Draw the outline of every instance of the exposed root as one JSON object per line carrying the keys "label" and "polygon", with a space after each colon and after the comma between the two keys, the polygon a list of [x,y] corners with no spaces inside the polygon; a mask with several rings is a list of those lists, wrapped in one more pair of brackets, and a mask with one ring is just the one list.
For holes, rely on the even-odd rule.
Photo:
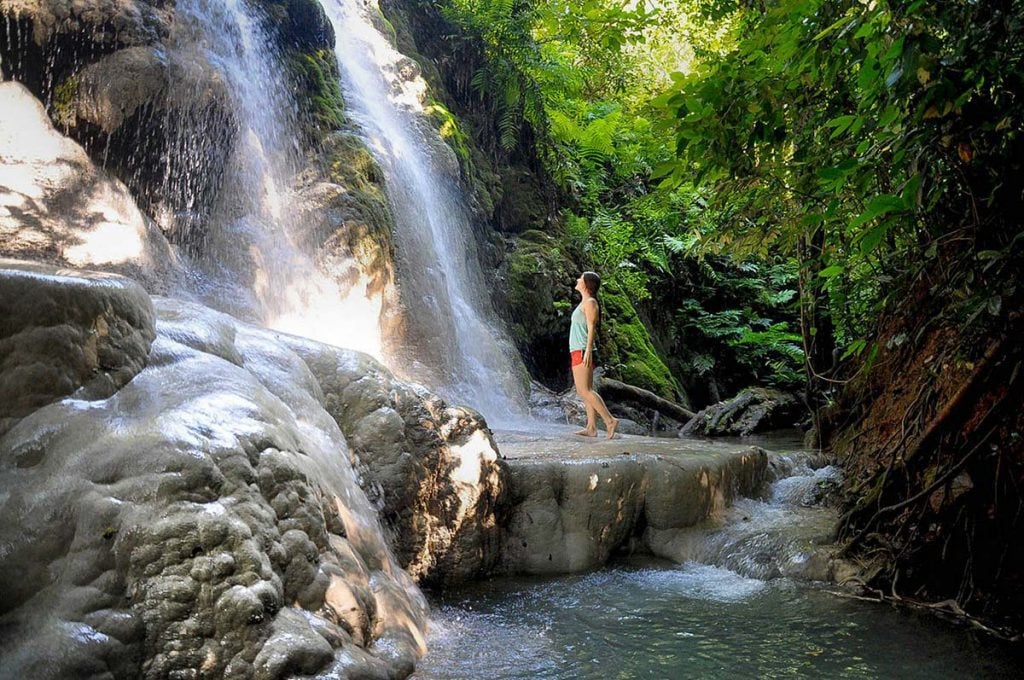
{"label": "exposed root", "polygon": [[944,615],[963,625],[973,628],[1002,641],[1016,643],[1024,641],[1024,633],[1017,631],[989,624],[980,619],[965,612],[955,600],[949,599],[936,602],[925,602],[901,596],[893,592],[890,596],[880,590],[864,586],[862,590],[871,594],[871,596],[835,590],[824,591],[836,597],[873,603],[885,603],[917,610],[923,610]]}

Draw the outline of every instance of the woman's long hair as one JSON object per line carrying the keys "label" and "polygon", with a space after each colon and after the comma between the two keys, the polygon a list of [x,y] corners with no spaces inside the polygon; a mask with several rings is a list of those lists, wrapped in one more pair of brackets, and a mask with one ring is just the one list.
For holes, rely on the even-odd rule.
{"label": "woman's long hair", "polygon": [[582,275],[584,284],[588,292],[598,303],[598,323],[600,323],[602,312],[600,301],[597,294],[601,284],[600,276],[596,272],[590,271],[585,271]]}

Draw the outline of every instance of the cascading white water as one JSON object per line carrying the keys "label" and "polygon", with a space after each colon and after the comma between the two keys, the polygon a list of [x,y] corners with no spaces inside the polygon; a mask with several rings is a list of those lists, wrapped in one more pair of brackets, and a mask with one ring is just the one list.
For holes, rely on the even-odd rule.
{"label": "cascading white water", "polygon": [[432,388],[482,410],[491,423],[510,423],[525,417],[525,370],[485,295],[489,284],[478,263],[467,206],[453,176],[457,171],[454,162],[446,162],[444,143],[427,122],[421,106],[426,86],[410,59],[399,53],[372,23],[377,4],[360,0],[324,0],[323,5],[336,31],[336,49],[349,114],[359,126],[385,172],[388,195],[395,218],[396,264],[409,330],[406,348],[398,348],[392,368],[401,375],[431,383]]}
{"label": "cascading white water", "polygon": [[206,205],[192,207],[203,200],[197,186],[207,180],[210,131],[200,127],[207,108],[189,80],[177,80],[170,96],[178,102],[169,115],[179,117],[184,110],[185,120],[168,120],[167,128],[178,132],[171,136],[165,180],[168,194],[182,196],[176,207],[183,214],[160,215],[164,228],[183,231],[196,247],[185,249],[193,255],[197,275],[191,286],[200,299],[211,306],[262,322],[267,326],[343,347],[361,350],[383,359],[379,326],[381,296],[369,296],[357,285],[347,291],[318,269],[310,254],[301,252],[289,235],[302,213],[290,183],[298,163],[298,129],[295,104],[270,40],[249,6],[241,0],[180,0],[177,5],[174,36],[175,59],[184,62],[183,68],[213,69],[230,102],[238,138],[213,141],[231,149],[222,181]]}

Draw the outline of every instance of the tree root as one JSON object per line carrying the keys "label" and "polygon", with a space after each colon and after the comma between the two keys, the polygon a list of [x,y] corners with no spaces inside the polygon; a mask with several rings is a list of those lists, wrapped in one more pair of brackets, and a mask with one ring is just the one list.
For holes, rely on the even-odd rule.
{"label": "tree root", "polygon": [[[1012,335],[1007,334],[991,344],[968,378],[932,419],[913,447],[902,456],[898,455],[898,448],[891,451],[889,464],[875,476],[882,479],[872,490],[871,499],[880,501],[884,493],[884,485],[893,467],[898,463],[904,466],[923,451],[936,445],[944,432],[956,425],[954,418],[967,406],[974,403],[975,390],[983,388],[990,369],[1001,358],[1002,350]],[[991,435],[991,431],[985,434],[970,451],[923,490],[901,502],[878,508],[856,534],[844,545],[839,554],[846,555],[866,536],[881,516],[904,508],[926,497],[951,479],[954,474],[963,468],[971,457]],[[845,533],[854,517],[868,510],[868,504],[863,500],[840,519],[840,532]],[[1001,403],[1002,398],[990,407],[980,422],[986,421]]]}
{"label": "tree root", "polygon": [[1024,633],[990,625],[964,611],[955,600],[949,599],[937,602],[926,602],[900,596],[893,591],[892,595],[887,595],[880,590],[863,586],[863,591],[874,594],[870,596],[833,590],[824,591],[837,597],[875,603],[886,603],[918,610],[930,611],[951,617],[958,622],[983,632],[997,639],[1008,642],[1016,643],[1024,641]]}

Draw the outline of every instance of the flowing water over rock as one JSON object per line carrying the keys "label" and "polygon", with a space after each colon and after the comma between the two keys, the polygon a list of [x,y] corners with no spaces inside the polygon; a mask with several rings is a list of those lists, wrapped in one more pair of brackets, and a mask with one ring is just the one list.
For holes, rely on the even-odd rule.
{"label": "flowing water over rock", "polygon": [[761,499],[738,499],[726,511],[676,537],[671,544],[677,563],[637,557],[600,572],[544,580],[517,578],[496,579],[437,597],[428,641],[429,653],[418,667],[415,678],[499,678],[834,677],[1015,677],[1018,659],[993,643],[974,639],[940,621],[833,596],[805,580],[823,577],[835,512],[818,504],[838,477],[835,468],[818,466],[814,454],[791,452],[784,456],[773,455],[771,466],[779,478],[767,487]]}
{"label": "flowing water over rock", "polygon": [[425,86],[416,63],[393,48],[373,22],[382,23],[375,3],[356,0],[328,0],[323,3],[336,31],[336,50],[349,112],[361,127],[386,174],[389,198],[396,220],[397,265],[399,281],[408,319],[407,334],[395,348],[395,370],[479,408],[492,422],[510,422],[525,415],[526,371],[488,303],[486,292],[490,284],[479,269],[468,209],[454,178],[458,172],[456,159],[421,113]]}
{"label": "flowing water over rock", "polygon": [[[0,678],[176,677],[201,669],[212,677],[284,677],[321,672],[327,677],[389,677],[407,675],[421,649],[426,605],[418,588],[393,557],[373,507],[362,490],[346,438],[327,408],[352,412],[375,381],[370,358],[251,326],[193,303],[150,297],[134,282],[111,274],[76,275],[53,267],[0,261],[0,307],[5,323],[0,344],[0,504],[0,659]],[[457,462],[484,471],[482,444]]]}
{"label": "flowing water over rock", "polygon": [[[193,257],[196,274],[189,289],[208,305],[269,326],[382,357],[379,319],[382,303],[357,289],[345,290],[319,269],[311,254],[295,245],[304,210],[292,188],[292,177],[299,167],[298,141],[300,137],[294,100],[272,42],[250,4],[239,0],[187,0],[178,3],[173,42],[176,58],[194,70],[213,69],[228,101],[234,120],[210,128],[207,104],[195,91],[195,79],[183,78],[173,81],[170,98],[178,104],[168,108],[166,127],[170,131],[163,193],[169,198],[157,218],[166,230],[177,233],[186,253]],[[216,169],[210,163],[210,146],[230,152],[217,185],[208,186]]]}

